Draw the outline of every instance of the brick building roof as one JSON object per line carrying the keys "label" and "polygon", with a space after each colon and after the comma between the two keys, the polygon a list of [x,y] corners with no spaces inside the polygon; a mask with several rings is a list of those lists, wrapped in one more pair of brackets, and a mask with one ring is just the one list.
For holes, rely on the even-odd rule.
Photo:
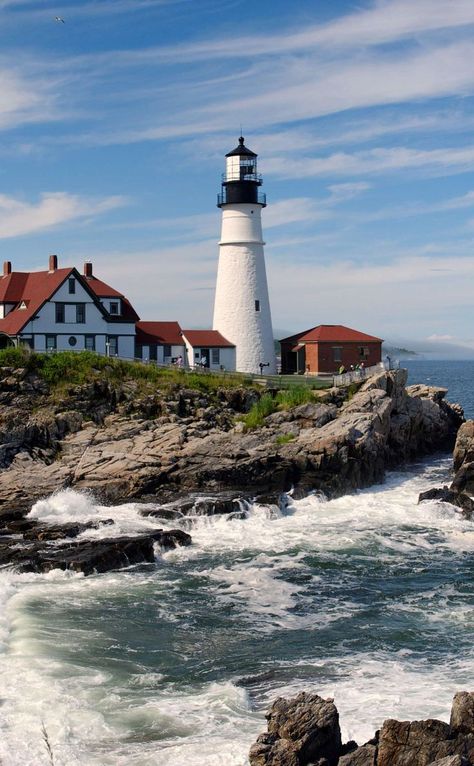
{"label": "brick building roof", "polygon": [[285,338],[279,342],[284,343],[319,342],[336,342],[341,343],[346,342],[382,342],[382,339],[341,325],[320,325],[289,337]]}

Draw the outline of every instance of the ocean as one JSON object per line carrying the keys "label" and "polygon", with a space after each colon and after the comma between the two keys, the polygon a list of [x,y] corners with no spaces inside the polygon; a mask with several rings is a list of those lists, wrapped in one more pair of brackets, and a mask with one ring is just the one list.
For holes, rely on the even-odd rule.
{"label": "ocean", "polygon": [[[57,766],[245,766],[250,745],[265,727],[264,711],[278,695],[293,695],[303,689],[334,698],[340,712],[343,738],[365,742],[388,716],[404,719],[431,717],[448,718],[453,693],[474,686],[473,607],[474,526],[448,507],[433,503],[417,504],[418,492],[449,480],[450,457],[440,454],[388,475],[385,484],[328,502],[315,495],[292,502],[286,510],[254,504],[247,519],[197,516],[184,522],[195,544],[165,554],[156,549],[156,563],[90,577],[59,572],[19,575],[5,568],[0,573],[0,726],[0,760],[3,766],[37,766],[51,764],[44,740],[45,731]],[[114,517],[119,529],[128,532],[173,525],[139,516],[136,503],[103,508],[89,495],[66,489],[34,505],[32,514],[46,521]],[[450,387],[449,399],[461,401],[468,415],[474,416],[472,378],[474,362],[427,362],[409,361],[410,381]],[[103,528],[83,534],[93,538],[108,533]]]}

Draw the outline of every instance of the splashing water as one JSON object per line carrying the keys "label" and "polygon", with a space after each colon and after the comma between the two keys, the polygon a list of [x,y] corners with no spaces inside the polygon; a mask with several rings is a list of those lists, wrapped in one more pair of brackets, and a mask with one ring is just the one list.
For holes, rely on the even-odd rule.
{"label": "splashing water", "polygon": [[[293,694],[303,689],[334,697],[340,711],[344,737],[366,741],[387,716],[447,718],[453,692],[468,685],[474,671],[472,641],[474,589],[471,576],[474,553],[474,527],[444,504],[417,504],[418,492],[447,480],[450,461],[438,459],[389,476],[386,484],[326,503],[314,495],[291,503],[283,512],[261,505],[251,505],[247,519],[197,516],[175,522],[141,515],[139,503],[111,507],[99,506],[91,495],[65,490],[35,504],[30,516],[46,522],[115,520],[114,533],[127,534],[182,524],[192,533],[193,546],[157,555],[157,563],[87,578],[58,571],[45,575],[18,575],[6,569],[0,573],[0,599],[3,606],[0,634],[1,761],[6,766],[48,764],[40,727],[43,719],[57,765],[80,766],[177,766],[187,762],[200,766],[245,766],[250,743],[265,726],[263,711],[278,694]],[[83,532],[86,537],[110,537],[111,527]]]}

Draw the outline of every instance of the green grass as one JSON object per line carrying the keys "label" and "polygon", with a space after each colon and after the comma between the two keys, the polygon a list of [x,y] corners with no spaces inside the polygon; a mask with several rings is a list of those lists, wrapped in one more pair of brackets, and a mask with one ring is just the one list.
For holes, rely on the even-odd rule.
{"label": "green grass", "polygon": [[268,393],[264,394],[259,401],[254,404],[250,410],[242,419],[246,430],[250,430],[260,427],[264,424],[266,417],[277,411],[287,411],[302,404],[314,401],[314,397],[311,389],[305,386],[300,386],[289,389],[285,389],[278,391],[275,397]]}
{"label": "green grass", "polygon": [[295,435],[290,433],[285,433],[287,434],[280,434],[275,440],[277,445],[280,446],[288,443],[295,439]]}
{"label": "green grass", "polygon": [[314,399],[311,389],[305,386],[296,386],[292,388],[280,390],[275,397],[278,405],[278,409],[286,411],[302,404],[304,404],[315,400]]}
{"label": "green grass", "polygon": [[67,351],[50,354],[38,354],[23,348],[10,348],[0,351],[0,367],[26,368],[30,372],[34,372],[54,388],[82,384],[100,379],[116,384],[128,381],[137,381],[144,384],[150,384],[155,388],[167,390],[184,387],[211,393],[220,388],[233,388],[252,385],[252,381],[245,375],[226,376],[209,373],[186,372],[176,368],[160,368],[155,365],[106,357],[87,351],[77,352]]}

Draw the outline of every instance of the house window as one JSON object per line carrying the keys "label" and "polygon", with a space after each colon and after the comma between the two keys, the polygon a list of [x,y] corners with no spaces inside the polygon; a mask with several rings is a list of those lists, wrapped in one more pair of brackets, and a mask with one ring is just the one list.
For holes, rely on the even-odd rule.
{"label": "house window", "polygon": [[110,314],[113,315],[118,315],[119,313],[119,303],[117,302],[110,302]]}
{"label": "house window", "polygon": [[368,347],[359,347],[359,353],[360,357],[364,358],[368,358],[370,351]]}
{"label": "house window", "polygon": [[64,304],[59,303],[55,303],[55,307],[56,323],[64,323],[65,321],[65,309]]}
{"label": "house window", "polygon": [[172,355],[172,349],[171,345],[167,344],[163,346],[163,352],[164,358],[170,358]]}
{"label": "house window", "polygon": [[86,335],[85,338],[85,349],[89,351],[95,351],[95,336],[93,335]]}
{"label": "house window", "polygon": [[341,362],[342,360],[342,347],[333,347],[333,361],[337,362]]}
{"label": "house window", "polygon": [[46,350],[48,351],[52,351],[56,350],[57,346],[57,339],[56,335],[46,335]]}
{"label": "house window", "polygon": [[75,294],[76,290],[76,280],[73,278],[69,278],[68,280],[68,284],[69,294]]}
{"label": "house window", "polygon": [[220,363],[220,349],[218,348],[212,348],[211,351],[211,360],[213,365],[219,365]]}
{"label": "house window", "polygon": [[76,346],[77,342],[77,338],[74,336],[70,336],[68,340],[69,345],[72,347]]}
{"label": "house window", "polygon": [[259,300],[255,300],[255,310],[256,312],[260,312],[260,302]]}
{"label": "house window", "polygon": [[106,347],[106,352],[108,356],[118,356],[118,336],[107,336]]}
{"label": "house window", "polygon": [[86,319],[86,317],[85,304],[76,304],[76,323],[85,323]]}

